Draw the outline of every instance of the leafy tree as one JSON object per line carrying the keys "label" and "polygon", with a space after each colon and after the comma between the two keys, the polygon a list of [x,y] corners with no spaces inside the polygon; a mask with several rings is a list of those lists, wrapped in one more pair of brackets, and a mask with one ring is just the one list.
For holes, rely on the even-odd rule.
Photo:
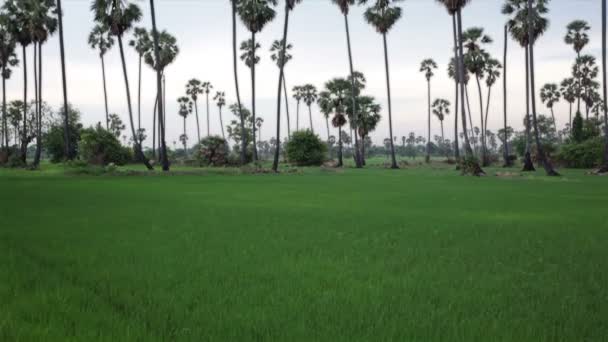
{"label": "leafy tree", "polygon": [[122,136],[122,131],[126,129],[126,126],[117,114],[110,114],[109,117],[109,130],[116,138],[120,138],[121,134]]}
{"label": "leafy tree", "polygon": [[298,131],[294,132],[291,138],[286,145],[287,158],[290,162],[300,166],[317,166],[322,164],[326,160],[327,146],[321,140],[319,137],[309,130],[305,130],[303,131]]}
{"label": "leafy tree", "polygon": [[209,136],[201,140],[195,147],[196,158],[199,162],[201,166],[208,166],[219,167],[228,165],[229,152],[228,145],[225,139],[217,136]]}
{"label": "leafy tree", "polygon": [[43,139],[46,151],[50,157],[51,162],[56,163],[61,161],[74,159],[78,154],[78,143],[80,140],[80,133],[82,129],[82,125],[80,121],[81,114],[79,110],[70,105],[68,109],[69,140],[70,156],[66,156],[65,153],[64,126],[63,121],[65,111],[62,107],[58,112],[58,115],[51,120],[48,131],[44,134]]}
{"label": "leafy tree", "polygon": [[91,164],[98,165],[107,165],[111,163],[118,165],[125,165],[131,160],[131,156],[129,150],[123,147],[117,137],[111,132],[102,128],[99,123],[96,127],[92,127],[82,130],[80,135],[79,150],[81,158]]}

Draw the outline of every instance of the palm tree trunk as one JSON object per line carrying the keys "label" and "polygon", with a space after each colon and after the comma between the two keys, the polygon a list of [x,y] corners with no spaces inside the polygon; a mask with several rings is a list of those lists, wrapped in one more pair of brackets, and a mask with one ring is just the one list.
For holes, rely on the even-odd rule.
{"label": "palm tree trunk", "polygon": [[184,140],[183,138],[184,153],[185,158],[187,155],[187,146],[186,133],[187,132],[186,125],[186,116],[184,116],[183,119],[183,134]]}
{"label": "palm tree trunk", "polygon": [[[488,121],[489,115],[490,103],[491,97],[491,93],[492,87],[490,86],[488,86],[488,91],[487,95],[485,111],[484,126],[484,131],[487,132]],[[487,145],[487,140],[486,143]]]}
{"label": "palm tree trunk", "polygon": [[[445,147],[445,140],[444,129],[443,120],[440,121],[441,132],[441,136],[442,138],[441,142]],[[446,152],[446,157],[449,158],[447,151]],[[405,148],[405,143],[404,145],[404,150]]]}
{"label": "palm tree trunk", "polygon": [[603,162],[603,166],[598,171],[604,173],[608,172],[608,111],[607,109],[608,105],[607,64],[607,49],[606,45],[607,35],[607,26],[606,22],[607,18],[607,7],[606,0],[602,0],[602,63],[603,69],[602,73],[603,81],[604,114],[604,129],[605,141]]}
{"label": "palm tree trunk", "polygon": [[481,141],[481,161],[483,166],[487,166],[487,157],[485,137],[484,124],[484,117],[483,100],[483,96],[479,76],[476,75],[476,80],[478,88],[479,99],[480,109],[480,119]]}
{"label": "palm tree trunk", "polygon": [[26,64],[27,59],[26,46],[24,45],[22,46],[23,54],[23,64],[24,86],[24,90],[23,113],[23,126],[21,148],[21,158],[23,163],[26,164],[27,152],[27,144],[28,146],[27,137],[27,62]]}
{"label": "palm tree trunk", "polygon": [[58,25],[58,29],[60,45],[60,53],[62,73],[63,103],[64,101],[64,137],[65,157],[69,160],[73,159],[75,156],[71,155],[71,151],[69,137],[69,112],[68,105],[67,84],[66,77],[65,54],[64,44],[63,25],[63,16],[62,5],[61,0],[57,0]]}
{"label": "palm tree trunk", "polygon": [[339,130],[338,147],[338,162],[337,167],[342,167],[343,165],[343,153],[342,138],[342,134],[341,136],[342,131],[341,126],[338,126]]}
{"label": "palm tree trunk", "polygon": [[290,131],[290,122],[289,103],[289,98],[287,90],[286,83],[285,74],[283,74],[283,89],[285,96],[286,117],[287,121],[287,127],[288,139],[290,139],[291,132]]}
{"label": "palm tree trunk", "polygon": [[[328,137],[327,140],[329,144],[330,136],[330,132],[329,119],[326,115],[325,119],[326,117],[326,121],[327,137]],[[310,111],[309,112],[310,114]]]}
{"label": "palm tree trunk", "polygon": [[[459,103],[459,96],[458,90],[459,86],[458,77],[455,76],[455,94],[454,127],[454,155],[457,162],[460,160],[460,151],[458,133],[458,125]],[[456,22],[456,16],[454,13],[452,16],[453,31],[454,49],[454,56],[456,62],[458,59],[457,27]]]}
{"label": "palm tree trunk", "polygon": [[315,133],[314,132],[314,129],[312,120],[312,116],[311,105],[308,105],[309,120],[310,124],[310,128],[311,132]]}
{"label": "palm tree trunk", "polygon": [[222,110],[222,106],[218,107],[219,111],[220,126],[221,126],[222,137],[225,141],[224,124],[223,126]]}
{"label": "palm tree trunk", "polygon": [[427,82],[427,101],[428,99],[427,106],[428,111],[427,126],[428,129],[427,134],[426,156],[425,159],[426,163],[430,163],[430,157],[431,135],[431,89],[430,78]]}
{"label": "palm tree trunk", "polygon": [[[34,70],[35,72],[37,67],[38,69],[37,76],[38,80],[36,83],[38,88],[37,91],[37,95],[36,104],[37,108],[36,113],[36,119],[37,135],[36,133],[37,141],[34,163],[33,164],[36,169],[39,166],[41,157],[42,145],[42,44],[37,42],[38,48],[38,54],[37,58],[38,66],[36,66],[36,59],[35,57]],[[34,44],[34,48],[36,52],[36,44]],[[36,71],[35,73],[34,73],[36,78]]]}
{"label": "palm tree trunk", "polygon": [[201,140],[200,133],[200,127],[198,109],[198,101],[196,100],[194,101],[195,113],[197,129],[197,137],[199,144]]}
{"label": "palm tree trunk", "polygon": [[122,40],[122,36],[118,35],[117,37],[121,59],[124,78],[125,83],[130,125],[132,133],[136,158],[143,162],[148,170],[153,170],[153,167],[145,157],[142,151],[141,143],[139,140],[139,136],[136,134],[133,116],[131,101],[131,97],[128,76],[127,71],[126,62]]}
{"label": "palm tree trunk", "polygon": [[504,153],[503,157],[505,162],[504,167],[511,167],[513,163],[509,157],[509,148],[507,132],[508,123],[507,122],[507,84],[507,60],[508,38],[508,27],[506,24],[504,27],[504,41],[503,70],[503,121],[505,137],[503,138],[505,139],[503,145]]}
{"label": "palm tree trunk", "polygon": [[[159,139],[161,146],[160,148],[161,160],[163,171],[169,171],[169,165],[166,146],[165,135],[164,109],[162,96],[162,70],[156,70],[157,76],[157,90],[158,112],[159,131],[160,129]],[[155,60],[160,60],[158,30],[156,24],[156,18],[155,13],[154,0],[150,0],[151,15],[153,34],[153,40]]]}
{"label": "palm tree trunk", "polygon": [[143,56],[139,55],[138,77],[138,128],[137,132],[139,137],[141,127],[141,90],[142,70],[142,57]]}
{"label": "palm tree trunk", "polygon": [[276,145],[272,169],[274,172],[278,172],[278,168],[280,149],[280,123],[281,105],[281,101],[282,85],[284,77],[284,66],[283,57],[286,51],[289,20],[289,14],[290,10],[289,6],[289,2],[286,1],[285,10],[285,15],[283,31],[282,50],[279,55],[279,59],[281,60],[279,64],[279,75],[277,103],[277,115],[276,138]]}
{"label": "palm tree trunk", "polygon": [[[577,77],[578,86],[577,93],[577,113],[581,113],[581,92],[580,94],[581,86],[581,78],[579,77]],[[578,52],[577,55],[577,61],[580,57],[580,52]]]}
{"label": "palm tree trunk", "polygon": [[[464,52],[462,40],[462,10],[463,9],[459,8],[457,13],[458,19],[458,35],[459,47],[458,70],[459,78],[462,82],[461,83],[461,99],[463,103],[462,108],[463,114],[465,109],[464,99],[465,93],[465,87],[464,82],[465,78],[464,59]],[[477,176],[486,174],[481,168],[478,163],[474,160],[472,150],[468,138],[466,118],[465,115],[461,115],[463,122],[463,128],[465,143],[465,150],[469,165],[467,166],[468,170],[463,168],[463,172],[469,172]]]}
{"label": "palm tree trunk", "polygon": [[[474,126],[471,114],[472,113],[470,105],[470,102],[468,90],[468,85],[469,84],[465,85],[465,94],[466,98],[467,114],[469,119],[469,123],[471,127],[471,133],[474,137],[478,138],[478,136],[474,131]],[[479,139],[474,139],[473,142],[473,149],[474,147],[473,155],[475,155],[477,150],[477,140]]]}
{"label": "palm tree trunk", "polygon": [[299,131],[299,120],[300,104],[300,100],[297,100],[296,115],[296,131]]}
{"label": "palm tree trunk", "polygon": [[[209,94],[210,93],[206,92],[206,105],[207,123],[207,137],[211,136],[210,135],[210,115],[209,98]],[[199,143],[200,141],[200,136],[199,138]]]}
{"label": "palm tree trunk", "polygon": [[106,130],[109,130],[109,116],[108,101],[107,92],[106,79],[105,66],[104,55],[100,53],[100,57],[102,66],[102,78],[103,82],[104,100],[105,107],[106,121]]}
{"label": "palm tree trunk", "polygon": [[253,155],[253,160],[258,161],[257,151],[256,134],[256,127],[255,123],[256,119],[256,95],[255,87],[256,89],[255,82],[255,46],[256,43],[255,38],[255,34],[253,31],[251,37],[254,57],[252,59],[251,72],[252,94],[252,133]]}
{"label": "palm tree trunk", "polygon": [[570,102],[569,107],[569,122],[570,132],[572,129],[572,114],[573,104],[574,103]]}
{"label": "palm tree trunk", "polygon": [[156,159],[156,130],[157,110],[159,93],[157,91],[157,97],[156,95],[155,102],[153,112],[153,127],[152,132],[153,136],[152,145],[152,159]]}
{"label": "palm tree trunk", "polygon": [[2,76],[2,86],[3,86],[2,90],[3,100],[2,104],[3,118],[3,126],[5,135],[4,138],[5,148],[8,150],[5,152],[9,153],[9,146],[8,123],[7,113],[6,94],[6,79],[4,76],[6,73],[6,68],[7,67],[3,66],[2,71],[2,75],[0,75],[1,78]]}
{"label": "palm tree trunk", "polygon": [[528,18],[529,22],[528,29],[530,61],[530,88],[532,111],[534,130],[538,156],[543,165],[548,176],[559,176],[559,174],[554,170],[552,165],[545,154],[540,138],[540,132],[538,126],[536,110],[535,81],[534,51],[534,42],[532,28],[532,0],[528,0]]}
{"label": "palm tree trunk", "polygon": [[530,115],[530,85],[529,78],[530,80],[529,72],[529,68],[530,64],[529,59],[529,49],[526,45],[525,50],[526,57],[525,60],[525,64],[526,72],[525,70],[526,84],[526,116],[525,120],[526,138],[526,147],[524,156],[523,167],[523,171],[535,171],[531,156],[531,138]]}
{"label": "palm tree trunk", "polygon": [[554,125],[554,129],[557,136],[558,132],[555,116],[554,113],[554,110],[552,106],[550,109],[552,117],[552,118]]}
{"label": "palm tree trunk", "polygon": [[[240,119],[240,124],[241,132],[245,132],[245,127],[244,118],[242,113],[242,109],[240,93],[239,86],[238,73],[238,69],[237,42],[237,22],[236,18],[237,12],[236,0],[231,0],[232,6],[232,34],[233,42],[232,40],[233,54],[233,68],[235,84],[235,88]],[[241,165],[245,165],[247,160],[246,159],[247,139],[246,134],[242,134],[241,141],[241,155],[240,157]]]}
{"label": "palm tree trunk", "polygon": [[[349,63],[351,79],[351,92],[354,123],[354,128],[356,132],[357,130],[358,116],[356,102],[354,71],[352,53],[350,37],[349,25],[348,20],[348,15],[345,11],[344,16],[345,26],[347,41]],[[356,168],[362,168],[359,142],[356,133],[355,136],[355,153],[354,153]]]}
{"label": "palm tree trunk", "polygon": [[[40,144],[40,138],[37,133],[38,131],[38,113],[39,109],[38,90],[39,90],[38,83],[38,70],[37,72],[38,65],[37,61],[38,59],[37,55],[38,53],[37,42],[34,42],[33,45],[34,50],[33,57],[33,65],[34,87],[34,113],[33,119],[35,124],[36,134],[36,153]],[[36,160],[36,154],[35,154],[34,160],[31,167],[35,168],[38,166],[39,160]]]}
{"label": "palm tree trunk", "polygon": [[390,75],[388,57],[386,33],[383,33],[383,40],[384,54],[386,75],[387,93],[388,104],[389,122],[390,145],[391,157],[392,161],[391,168],[393,169],[397,169],[399,168],[396,161],[394,145],[393,141],[392,112],[391,96],[390,87]]}

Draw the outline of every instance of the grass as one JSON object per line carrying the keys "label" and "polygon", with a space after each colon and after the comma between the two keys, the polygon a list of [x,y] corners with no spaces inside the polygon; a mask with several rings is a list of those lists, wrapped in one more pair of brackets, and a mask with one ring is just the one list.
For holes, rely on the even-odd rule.
{"label": "grass", "polygon": [[332,171],[307,170],[303,173],[284,175],[221,175],[158,177],[112,176],[107,177],[65,176],[60,168],[47,166],[40,172],[0,170],[0,251],[0,340],[123,341],[234,340],[324,341],[387,340],[412,341],[445,340],[455,341],[496,340],[523,341],[604,341],[608,335],[608,179],[565,170],[563,178],[547,178],[540,174],[511,178],[487,177],[479,179],[459,176],[451,170],[415,168],[395,171],[379,169]]}

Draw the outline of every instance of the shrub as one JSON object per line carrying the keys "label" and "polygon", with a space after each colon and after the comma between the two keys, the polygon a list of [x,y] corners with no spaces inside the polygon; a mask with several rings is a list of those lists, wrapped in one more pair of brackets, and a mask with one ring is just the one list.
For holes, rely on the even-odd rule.
{"label": "shrub", "polygon": [[592,139],[586,140],[580,143],[572,143],[564,145],[556,158],[559,163],[566,167],[575,168],[592,168],[601,165],[603,153],[603,142],[602,137],[597,137]]}
{"label": "shrub", "polygon": [[[52,163],[59,163],[65,159],[64,131],[63,126],[54,123],[43,137],[43,143]],[[70,157],[75,157],[78,153],[78,143],[80,139],[80,135],[81,129],[80,125],[73,125],[69,127]]]}
{"label": "shrub", "polygon": [[585,139],[584,136],[584,122],[582,117],[580,111],[578,111],[575,116],[572,123],[572,139],[575,143],[579,143],[583,141]]}
{"label": "shrub", "polygon": [[229,148],[226,140],[218,136],[212,136],[204,138],[194,149],[195,151],[195,157],[200,166],[213,166],[215,167],[224,166],[228,165],[229,152]]}
{"label": "shrub", "polygon": [[286,146],[287,157],[290,162],[300,166],[320,166],[326,158],[327,148],[326,144],[321,141],[321,139],[310,130],[305,130],[303,131],[297,131],[292,134],[290,139]]}
{"label": "shrub", "polygon": [[104,129],[99,124],[94,128],[88,128],[83,130],[81,134],[81,139],[79,147],[81,158],[91,164],[100,165],[106,165],[110,163],[113,163],[117,165],[123,165],[129,162],[132,158],[130,149],[122,146],[114,134]]}

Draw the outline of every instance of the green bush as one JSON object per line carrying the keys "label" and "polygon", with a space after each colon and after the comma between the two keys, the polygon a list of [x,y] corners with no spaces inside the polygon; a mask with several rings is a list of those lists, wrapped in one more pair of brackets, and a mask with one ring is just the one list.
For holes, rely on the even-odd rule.
{"label": "green bush", "polygon": [[89,128],[82,130],[80,145],[79,147],[81,159],[82,159],[91,164],[98,165],[106,165],[110,163],[113,163],[117,165],[124,165],[130,161],[132,157],[130,149],[122,146],[114,134],[104,129],[99,124],[94,128]]}
{"label": "green bush", "polygon": [[200,166],[214,166],[216,167],[228,165],[229,148],[226,140],[218,136],[211,136],[205,138],[194,148],[195,152],[195,157]]}
{"label": "green bush", "polygon": [[[43,137],[43,144],[49,156],[52,163],[59,163],[65,159],[64,131],[63,126],[54,123]],[[78,143],[80,139],[81,125],[72,125],[69,130],[70,154],[70,159],[74,157],[78,154]]]}
{"label": "green bush", "polygon": [[286,146],[287,157],[290,162],[300,166],[319,166],[326,160],[327,146],[319,137],[309,130],[305,130],[303,131],[297,131],[292,134],[290,139]]}
{"label": "green bush", "polygon": [[597,137],[595,138],[586,140],[580,143],[572,143],[562,146],[561,150],[556,159],[561,164],[566,167],[573,168],[592,168],[601,164],[603,151],[603,141],[602,137]]}

